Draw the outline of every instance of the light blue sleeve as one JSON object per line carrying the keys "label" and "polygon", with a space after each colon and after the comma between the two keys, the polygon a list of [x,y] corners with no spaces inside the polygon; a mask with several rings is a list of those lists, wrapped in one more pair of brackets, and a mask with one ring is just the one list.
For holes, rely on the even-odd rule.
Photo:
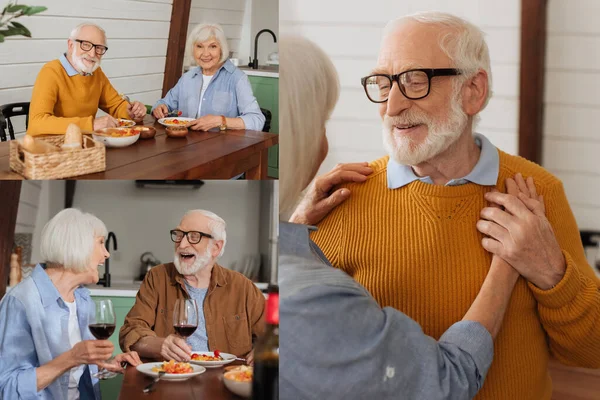
{"label": "light blue sleeve", "polygon": [[247,76],[244,73],[236,84],[237,104],[239,117],[244,121],[246,130],[262,131],[265,121],[265,117],[260,109],[260,107],[253,93],[251,85]]}
{"label": "light blue sleeve", "polygon": [[455,323],[438,341],[424,333],[418,323],[399,311],[391,308],[381,308],[365,289],[342,271],[324,265],[288,264],[289,258],[280,256],[280,318],[280,389],[281,399],[387,399],[397,398],[439,400],[452,400],[471,399],[482,386],[493,357],[493,342],[491,336],[481,324],[472,321]]}
{"label": "light blue sleeve", "polygon": [[35,347],[24,307],[22,303],[12,296],[6,296],[0,304],[0,398],[20,400],[38,399],[36,374],[37,358]]}
{"label": "light blue sleeve", "polygon": [[165,97],[157,101],[152,108],[151,112],[153,112],[155,108],[162,104],[166,105],[170,112],[174,110],[179,110],[179,99],[181,87],[183,86],[183,82],[185,75],[180,78],[178,82],[174,87],[169,90]]}

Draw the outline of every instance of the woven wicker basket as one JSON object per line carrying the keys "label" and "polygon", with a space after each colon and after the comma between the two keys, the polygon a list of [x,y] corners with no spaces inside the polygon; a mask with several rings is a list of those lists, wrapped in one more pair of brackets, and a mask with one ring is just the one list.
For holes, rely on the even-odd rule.
{"label": "woven wicker basket", "polygon": [[[91,137],[83,135],[83,148],[78,150],[56,152],[41,154],[34,154],[24,150],[21,144],[16,140],[10,141],[10,154],[9,158],[11,171],[12,170],[28,179],[40,180],[57,179],[61,179],[86,174],[104,171],[106,169],[105,152],[105,145],[94,140]],[[64,141],[64,135],[35,138],[38,140],[43,140],[56,146],[61,146]]]}

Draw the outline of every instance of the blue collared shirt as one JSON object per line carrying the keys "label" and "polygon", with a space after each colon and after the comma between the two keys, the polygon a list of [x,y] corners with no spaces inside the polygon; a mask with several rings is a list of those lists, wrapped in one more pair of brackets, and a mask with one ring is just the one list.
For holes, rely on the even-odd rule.
{"label": "blue collared shirt", "polygon": [[[492,186],[496,185],[499,174],[499,156],[497,148],[484,136],[476,133],[473,138],[481,151],[479,159],[472,171],[462,178],[457,179],[453,179],[446,183],[446,186],[456,186],[465,184],[470,182],[484,186]],[[397,189],[407,185],[414,181],[419,180],[425,183],[433,184],[432,180],[429,176],[423,177],[418,177],[409,165],[402,165],[390,158],[387,167],[387,180],[389,189]]]}
{"label": "blue collared shirt", "polygon": [[[80,75],[80,74],[70,63],[67,58],[65,53],[64,53],[58,58],[66,72],[69,77],[72,77],[76,75]],[[91,74],[83,74],[86,75],[93,75],[93,73],[89,73]]]}
{"label": "blue collared shirt", "polygon": [[333,268],[315,243],[310,240],[308,226],[281,222],[279,247],[280,325],[280,396],[281,400],[336,399],[444,399],[451,400],[472,398],[482,386],[493,357],[493,343],[491,335],[480,323],[473,321],[460,321],[448,328],[438,341],[424,334],[418,323],[399,311],[389,307],[381,308],[365,288],[340,269]]}
{"label": "blue collared shirt", "polygon": [[170,90],[164,98],[159,100],[154,106],[152,111],[161,104],[167,105],[169,111],[182,110],[182,117],[197,118],[207,115],[221,115],[231,118],[239,117],[243,119],[247,130],[261,131],[264,127],[265,117],[262,113],[253,92],[248,78],[244,72],[234,66],[228,59],[219,69],[211,80],[202,100],[201,114],[197,116],[200,100],[203,78],[201,67],[193,68],[181,77],[175,87]]}
{"label": "blue collared shirt", "polygon": [[[49,400],[68,399],[69,370],[41,391],[37,393],[36,368],[46,364],[71,348],[68,331],[69,310],[56,288],[45,271],[43,264],[37,264],[31,275],[7,293],[0,303],[0,398],[14,400],[44,399]],[[81,287],[74,291],[77,308],[77,314],[82,340],[95,340],[88,328],[89,321],[96,311],[88,289]],[[101,396],[97,379],[90,376],[99,370],[96,365],[87,365],[79,383],[80,400],[99,400]]]}

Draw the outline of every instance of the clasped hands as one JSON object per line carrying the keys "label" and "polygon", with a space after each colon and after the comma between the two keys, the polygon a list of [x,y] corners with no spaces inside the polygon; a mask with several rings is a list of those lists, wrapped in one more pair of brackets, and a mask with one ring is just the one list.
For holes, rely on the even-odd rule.
{"label": "clasped hands", "polygon": [[482,209],[480,215],[481,219],[476,224],[477,229],[486,236],[482,240],[482,247],[494,255],[501,258],[509,264],[526,279],[542,290],[552,289],[563,278],[566,268],[566,262],[563,255],[550,223],[546,217],[543,196],[537,194],[533,179],[529,177],[526,182],[520,174],[516,174],[514,179],[508,178],[506,184],[507,194],[494,191],[485,194],[485,198],[492,205]]}

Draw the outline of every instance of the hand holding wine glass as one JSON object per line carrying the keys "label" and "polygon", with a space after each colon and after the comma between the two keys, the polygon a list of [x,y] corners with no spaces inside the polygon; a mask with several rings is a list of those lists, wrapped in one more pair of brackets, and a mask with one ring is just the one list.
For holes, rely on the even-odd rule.
{"label": "hand holding wine glass", "polygon": [[172,359],[179,362],[184,362],[189,361],[192,350],[185,340],[188,337],[192,335],[197,328],[198,322],[198,308],[195,300],[191,299],[181,299],[176,301],[173,316],[173,324],[176,334],[168,335],[162,343],[160,354],[164,359],[168,360]]}
{"label": "hand holding wine glass", "polygon": [[[116,320],[113,305],[111,299],[105,299],[101,300],[94,300],[95,304],[95,318],[90,321],[89,328],[93,336],[102,341],[106,341],[114,332],[116,324]],[[107,379],[115,377],[117,374],[109,371],[104,368],[93,376],[101,379]],[[110,355],[112,355],[112,349],[111,353],[107,359],[110,359]],[[111,342],[111,347],[114,347]]]}

